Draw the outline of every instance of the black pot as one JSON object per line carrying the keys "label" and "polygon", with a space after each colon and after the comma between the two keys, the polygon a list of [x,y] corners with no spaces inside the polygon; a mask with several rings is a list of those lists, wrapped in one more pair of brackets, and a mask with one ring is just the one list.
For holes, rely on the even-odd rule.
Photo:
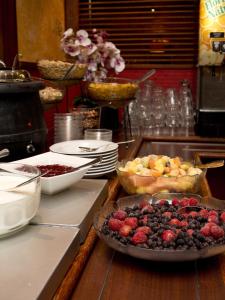
{"label": "black pot", "polygon": [[43,110],[39,94],[39,90],[45,86],[41,80],[32,80],[24,82],[1,82],[0,85],[0,150],[6,147],[10,151],[9,156],[1,159],[1,161],[11,161],[28,157],[41,153],[45,151],[47,131],[44,119]]}

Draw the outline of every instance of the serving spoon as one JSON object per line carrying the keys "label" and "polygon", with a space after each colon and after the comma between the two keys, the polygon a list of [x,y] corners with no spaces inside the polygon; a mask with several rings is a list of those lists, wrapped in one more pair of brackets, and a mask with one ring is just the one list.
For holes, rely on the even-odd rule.
{"label": "serving spoon", "polygon": [[202,169],[215,168],[224,166],[224,160],[216,160],[218,161],[213,161],[208,163],[200,164],[196,164],[195,167],[198,168]]}
{"label": "serving spoon", "polygon": [[[103,147],[105,147],[109,145],[111,145],[111,143],[107,143],[109,144],[102,145],[98,147],[91,147],[79,146],[78,148],[83,151],[86,152],[93,152]],[[126,144],[131,143],[135,141],[133,138],[132,140],[118,142],[114,143],[119,145],[122,144]]]}
{"label": "serving spoon", "polygon": [[[31,182],[37,178],[40,177],[42,177],[48,173],[50,171],[46,171],[46,172],[39,174],[20,183],[12,187],[4,189],[0,189],[0,191],[13,191],[18,188],[23,186]],[[101,156],[97,158],[96,158],[93,160],[74,168],[75,170],[73,171],[76,171],[90,165],[95,165],[101,162],[102,161],[102,157]],[[9,173],[11,173],[16,174],[13,172],[11,172],[7,170],[3,170]]]}
{"label": "serving spoon", "polygon": [[[43,174],[39,174],[35,176],[30,178],[27,180],[23,181],[23,182],[16,185],[12,187],[4,189],[0,189],[0,191],[4,191],[6,192],[10,191],[14,191],[14,190],[27,184],[31,182],[37,178],[43,176]],[[47,172],[44,174],[45,175]]]}

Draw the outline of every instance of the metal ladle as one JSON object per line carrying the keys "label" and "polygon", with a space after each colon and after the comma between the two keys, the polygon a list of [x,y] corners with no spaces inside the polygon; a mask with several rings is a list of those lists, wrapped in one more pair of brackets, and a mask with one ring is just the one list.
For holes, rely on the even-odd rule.
{"label": "metal ladle", "polygon": [[154,75],[156,71],[155,69],[152,69],[148,71],[140,78],[141,79],[135,80],[137,84],[139,84],[145,81],[150,77]]}

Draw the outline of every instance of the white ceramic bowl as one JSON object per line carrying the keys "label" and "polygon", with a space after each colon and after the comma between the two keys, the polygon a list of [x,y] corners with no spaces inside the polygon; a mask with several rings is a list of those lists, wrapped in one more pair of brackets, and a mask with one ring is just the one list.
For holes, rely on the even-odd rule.
{"label": "white ceramic bowl", "polygon": [[[63,174],[50,177],[41,177],[41,189],[42,193],[51,195],[59,192],[64,190],[64,189],[68,188],[73,184],[79,181],[86,173],[91,166],[91,165],[78,170]],[[77,157],[78,156],[60,154],[51,152],[47,152],[45,153],[20,160],[18,162],[24,163],[35,166],[42,165],[51,165],[56,164],[73,167],[77,167],[82,165],[92,160],[92,159]]]}
{"label": "white ceramic bowl", "polygon": [[[39,169],[32,166],[16,163],[1,163],[0,166],[0,237],[13,233],[26,225],[35,215],[38,209],[40,200],[40,177],[35,176],[41,175]],[[36,177],[30,182],[20,187],[14,188],[17,184],[22,183],[27,180],[34,178],[32,177]],[[10,190],[14,187],[13,191],[6,190],[10,188]],[[10,170],[10,172],[4,171],[5,170]]]}

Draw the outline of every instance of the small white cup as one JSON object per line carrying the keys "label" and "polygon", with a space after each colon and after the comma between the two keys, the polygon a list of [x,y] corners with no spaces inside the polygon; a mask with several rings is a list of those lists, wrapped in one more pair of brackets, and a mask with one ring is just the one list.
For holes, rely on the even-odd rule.
{"label": "small white cup", "polygon": [[84,134],[84,139],[87,140],[97,140],[112,141],[112,130],[108,129],[85,129]]}

